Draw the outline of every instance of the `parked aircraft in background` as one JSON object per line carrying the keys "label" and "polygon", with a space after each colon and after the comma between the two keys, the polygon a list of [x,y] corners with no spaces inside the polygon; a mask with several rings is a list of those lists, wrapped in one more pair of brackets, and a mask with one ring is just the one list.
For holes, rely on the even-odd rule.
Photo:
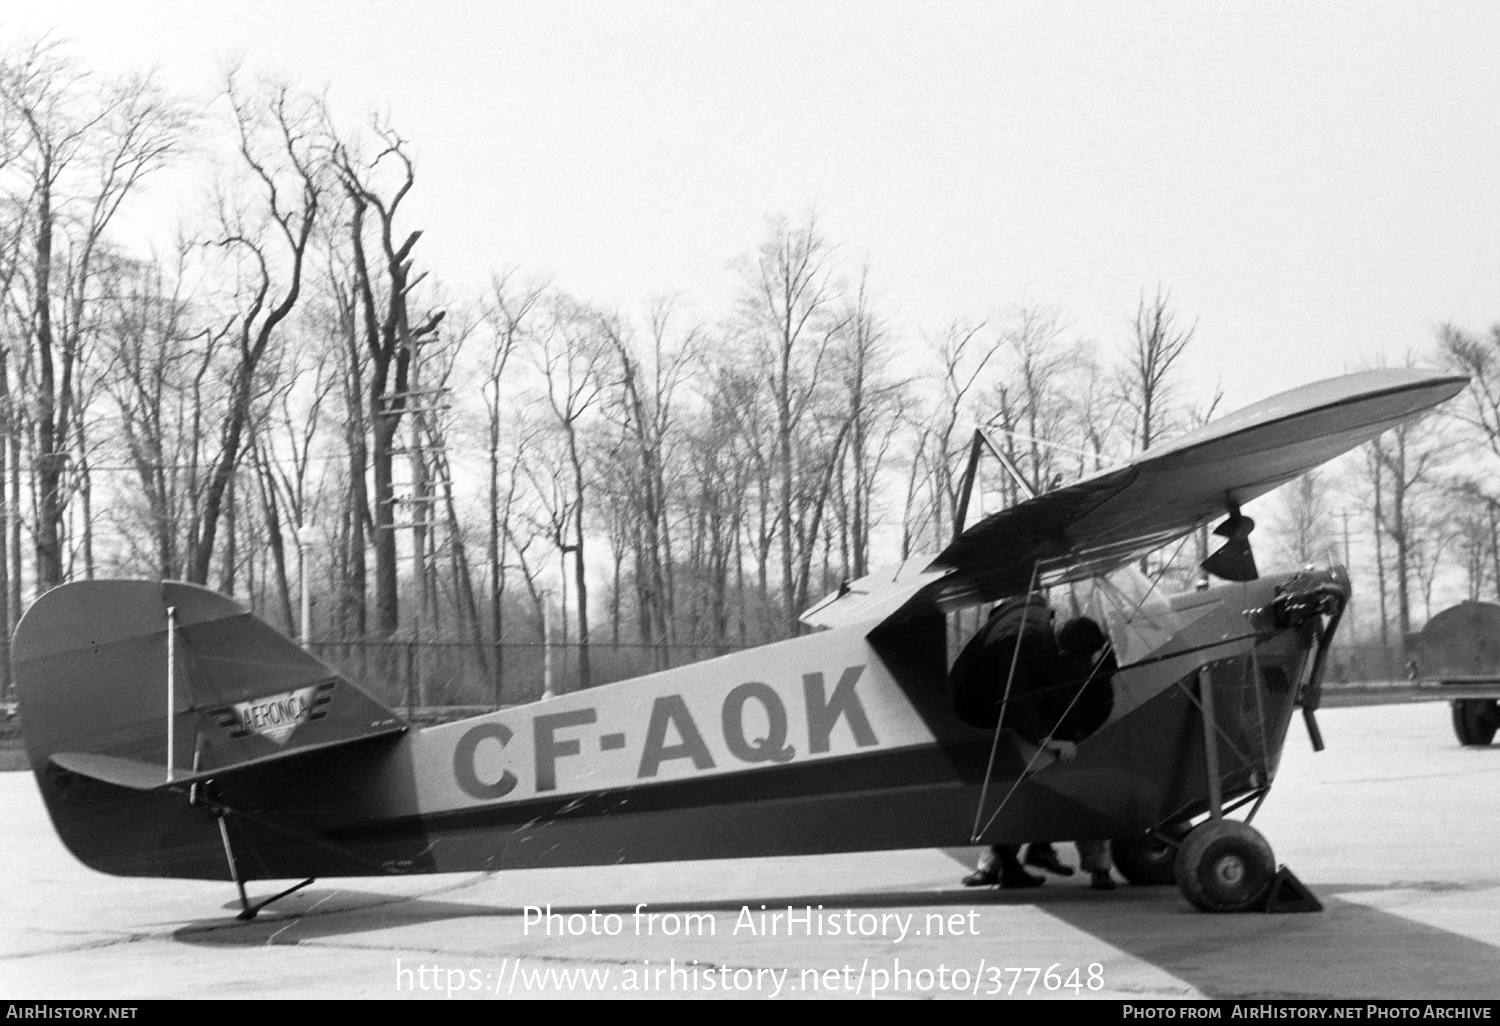
{"label": "parked aircraft in background", "polygon": [[1437,613],[1408,645],[1411,676],[1423,686],[1436,688],[1450,697],[1454,730],[1459,742],[1466,746],[1489,746],[1500,724],[1500,629],[1500,605],[1476,601],[1462,603]]}

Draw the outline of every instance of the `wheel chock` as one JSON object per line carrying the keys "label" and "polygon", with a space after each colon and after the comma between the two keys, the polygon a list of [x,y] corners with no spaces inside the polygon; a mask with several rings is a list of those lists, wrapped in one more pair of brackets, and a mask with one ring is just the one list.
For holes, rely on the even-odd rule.
{"label": "wheel chock", "polygon": [[1269,913],[1320,912],[1325,907],[1308,888],[1283,864],[1276,873],[1263,911]]}

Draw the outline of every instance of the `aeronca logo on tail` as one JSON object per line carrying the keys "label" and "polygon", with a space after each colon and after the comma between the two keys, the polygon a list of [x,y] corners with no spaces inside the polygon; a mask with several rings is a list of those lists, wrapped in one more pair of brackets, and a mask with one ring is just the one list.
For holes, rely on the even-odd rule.
{"label": "aeronca logo on tail", "polygon": [[228,730],[231,739],[240,739],[253,734],[261,736],[279,745],[286,743],[296,728],[303,723],[324,718],[327,714],[336,681],[327,681],[311,686],[256,698],[215,710],[220,725]]}

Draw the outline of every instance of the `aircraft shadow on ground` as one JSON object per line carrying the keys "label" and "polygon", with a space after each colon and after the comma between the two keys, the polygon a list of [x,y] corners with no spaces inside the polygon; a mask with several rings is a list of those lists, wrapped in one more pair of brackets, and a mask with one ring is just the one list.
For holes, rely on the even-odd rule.
{"label": "aircraft shadow on ground", "polygon": [[[1492,888],[1490,883],[1475,886],[1401,883],[1385,888],[1363,884],[1322,883],[1313,890],[1324,906],[1323,912],[1215,915],[1196,911],[1173,886],[1143,887],[1128,885],[1104,895],[1067,883],[1060,886],[1015,891],[1035,906],[1125,952],[1174,975],[1210,997],[1221,998],[1494,998],[1500,973],[1500,947],[1339,897],[1388,889],[1442,891]],[[959,866],[973,866],[973,849],[943,849]]]}
{"label": "aircraft shadow on ground", "polygon": [[1322,884],[1315,890],[1325,910],[1307,913],[1214,915],[1197,912],[1171,887],[1127,887],[1116,893],[1125,900],[1070,901],[1038,900],[1037,905],[1063,921],[1186,982],[1208,996],[1218,998],[1493,999],[1500,976],[1500,949],[1480,941],[1342,898],[1342,894],[1368,893],[1378,889],[1365,885]]}

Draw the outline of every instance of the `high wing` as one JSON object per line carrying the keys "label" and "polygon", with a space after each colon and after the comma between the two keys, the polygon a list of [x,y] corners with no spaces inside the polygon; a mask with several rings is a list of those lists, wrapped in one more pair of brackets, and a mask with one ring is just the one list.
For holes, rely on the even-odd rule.
{"label": "high wing", "polygon": [[1024,592],[1036,566],[1040,582],[1048,584],[1080,579],[1117,566],[1176,539],[1458,394],[1469,379],[1419,370],[1379,370],[1313,383],[1258,402],[1145,454],[1132,463],[989,516],[962,534],[928,568],[954,571],[925,588],[921,597],[946,610]]}
{"label": "high wing", "polygon": [[1058,584],[1105,572],[1178,538],[1453,397],[1467,385],[1467,377],[1398,368],[1357,373],[1296,388],[1251,405],[1144,454],[1129,463],[992,514],[964,532],[920,572],[907,566],[883,583],[866,580],[849,586],[849,593],[814,607],[803,620],[822,627],[854,621],[852,615],[877,609],[899,619],[930,609],[948,611],[1025,592],[1034,577],[1040,585]]}

